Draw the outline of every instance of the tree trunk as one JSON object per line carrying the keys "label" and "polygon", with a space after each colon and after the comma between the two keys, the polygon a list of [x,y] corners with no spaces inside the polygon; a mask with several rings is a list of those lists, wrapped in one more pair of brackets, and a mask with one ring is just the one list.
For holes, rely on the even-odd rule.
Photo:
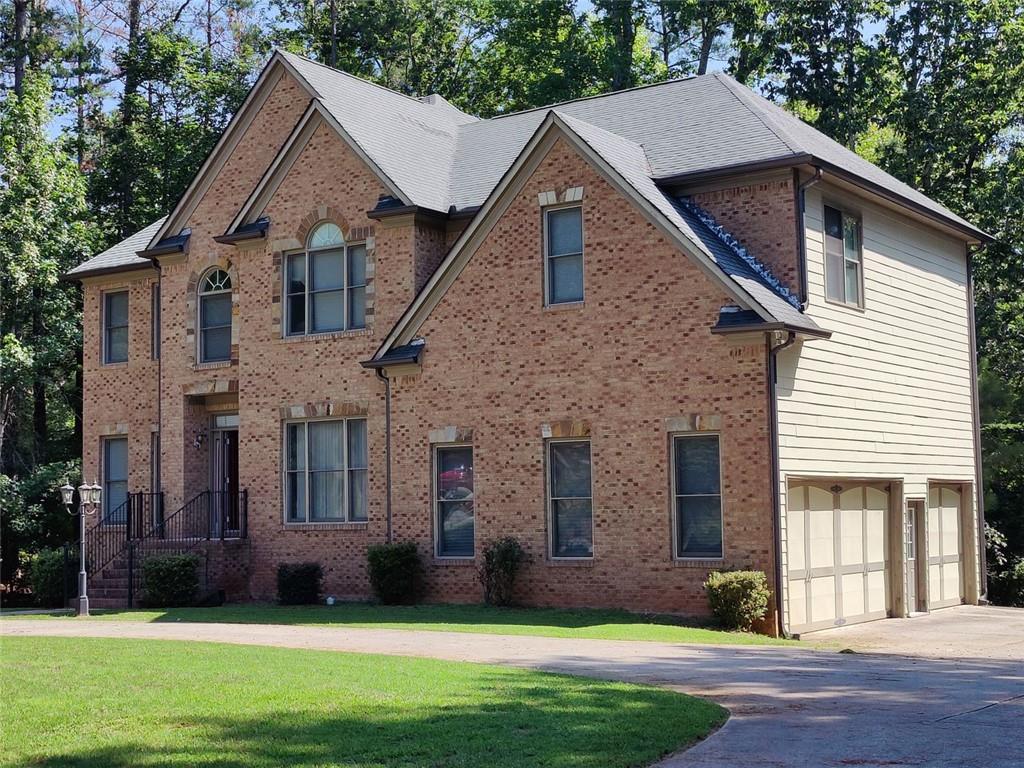
{"label": "tree trunk", "polygon": [[[45,380],[36,363],[33,379],[33,428],[34,460],[37,465],[44,464],[47,460],[49,437],[46,410],[46,391]],[[43,338],[45,332],[42,313],[43,309],[43,290],[37,286],[33,291],[32,326],[33,338],[38,340]]]}
{"label": "tree trunk", "polygon": [[14,0],[14,88],[15,94],[19,99],[23,94],[25,70],[28,57],[29,13],[28,0]]}
{"label": "tree trunk", "polygon": [[632,68],[632,57],[636,34],[633,4],[632,0],[613,0],[606,4],[606,17],[613,39],[611,85],[612,90],[620,90],[635,85]]}

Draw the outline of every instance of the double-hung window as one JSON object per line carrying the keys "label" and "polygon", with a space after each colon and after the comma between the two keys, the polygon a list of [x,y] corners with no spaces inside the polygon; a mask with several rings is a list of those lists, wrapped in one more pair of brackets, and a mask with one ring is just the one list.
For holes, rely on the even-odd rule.
{"label": "double-hung window", "polygon": [[323,222],[312,231],[305,251],[288,256],[286,270],[286,335],[294,336],[365,328],[366,300],[366,244],[346,244],[340,228],[331,222]]}
{"label": "double-hung window", "polygon": [[824,205],[824,233],[826,278],[825,282],[826,298],[830,300],[859,307],[863,307],[863,297],[862,293],[863,277],[861,226],[859,219],[831,206]]}
{"label": "double-hung window", "polygon": [[436,556],[444,558],[469,558],[474,556],[475,528],[474,507],[473,451],[471,446],[445,446],[435,448],[435,476],[436,544]]}
{"label": "double-hung window", "polygon": [[199,359],[201,363],[226,361],[231,359],[232,303],[232,286],[231,279],[227,272],[221,269],[213,269],[205,275],[200,283],[199,294]]}
{"label": "double-hung window", "polygon": [[579,205],[573,207],[549,209],[545,211],[545,263],[546,304],[551,305],[582,302],[584,298],[582,210]]}
{"label": "double-hung window", "polygon": [[125,504],[128,498],[128,439],[121,437],[116,438],[104,438],[102,445],[102,464],[103,488],[102,501],[104,522],[110,524],[125,524],[127,517],[127,508]]}
{"label": "double-hung window", "polygon": [[715,434],[677,435],[672,440],[674,512],[675,516],[675,556],[682,559],[719,559],[723,557],[723,524],[719,436]]}
{"label": "double-hung window", "polygon": [[591,458],[590,442],[585,440],[553,440],[548,443],[548,463],[549,513],[551,537],[551,555],[557,558],[593,557]]}
{"label": "double-hung window", "polygon": [[129,297],[128,291],[118,291],[103,294],[103,363],[108,364],[119,363],[128,361]]}
{"label": "double-hung window", "polygon": [[287,423],[285,430],[285,495],[286,521],[291,523],[358,522],[367,520],[367,436],[365,419],[319,420]]}

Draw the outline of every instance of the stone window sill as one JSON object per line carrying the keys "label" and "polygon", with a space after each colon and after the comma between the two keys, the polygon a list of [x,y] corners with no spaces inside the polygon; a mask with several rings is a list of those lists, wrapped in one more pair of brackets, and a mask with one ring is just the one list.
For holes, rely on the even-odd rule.
{"label": "stone window sill", "polygon": [[695,559],[673,558],[672,563],[674,567],[708,569],[709,568],[722,568],[725,564],[724,558],[714,559]]}
{"label": "stone window sill", "polygon": [[340,339],[349,338],[358,338],[370,336],[374,333],[371,327],[347,330],[286,336],[283,336],[278,340],[284,343],[292,343],[311,342]]}
{"label": "stone window sill", "polygon": [[224,368],[228,368],[237,363],[233,360],[227,360],[225,361],[215,361],[203,363],[195,363],[193,366],[193,370],[198,371],[211,370]]}
{"label": "stone window sill", "polygon": [[543,311],[548,312],[559,312],[583,309],[585,306],[585,301],[579,301],[577,302],[569,302],[553,304],[547,304],[543,307]]}
{"label": "stone window sill", "polygon": [[582,558],[546,558],[545,565],[552,567],[587,568],[591,568],[595,566],[595,558],[592,557]]}
{"label": "stone window sill", "polygon": [[368,527],[368,521],[336,521],[338,522],[306,523],[284,523],[281,527],[281,531],[326,531],[330,530],[347,531],[355,531],[366,530]]}
{"label": "stone window sill", "polygon": [[468,567],[475,566],[476,564],[475,558],[450,558],[438,557],[434,556],[431,563],[436,566],[453,567]]}

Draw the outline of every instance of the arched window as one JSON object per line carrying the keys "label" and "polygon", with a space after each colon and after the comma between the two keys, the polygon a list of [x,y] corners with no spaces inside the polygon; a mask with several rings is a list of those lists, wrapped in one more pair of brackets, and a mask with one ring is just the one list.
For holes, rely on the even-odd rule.
{"label": "arched window", "polygon": [[215,268],[206,273],[199,284],[199,359],[201,363],[230,360],[232,315],[232,288],[230,276],[223,269]]}
{"label": "arched window", "polygon": [[304,335],[365,327],[366,244],[346,244],[340,228],[335,223],[323,222],[314,228],[308,237],[306,250],[289,256],[287,260],[286,297],[286,335]]}

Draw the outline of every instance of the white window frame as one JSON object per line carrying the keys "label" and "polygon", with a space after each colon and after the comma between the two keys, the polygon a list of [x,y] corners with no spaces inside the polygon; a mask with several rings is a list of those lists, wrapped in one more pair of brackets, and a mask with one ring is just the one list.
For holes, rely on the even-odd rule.
{"label": "white window frame", "polygon": [[[585,231],[583,215],[583,207],[580,201],[566,204],[547,206],[543,208],[543,269],[544,307],[570,307],[584,305],[586,297],[585,262]],[[577,254],[560,254],[554,257],[550,253],[549,221],[551,213],[574,208],[579,209],[580,213],[580,245],[581,249],[579,253],[581,276],[582,298],[570,301],[552,302],[551,297],[551,284],[550,273],[552,260],[563,257],[575,256]]]}
{"label": "white window frame", "polygon": [[[348,242],[343,238],[342,243],[315,248],[310,247],[310,241],[315,232],[324,224],[334,223],[324,219],[312,227],[305,248],[285,254],[281,274],[281,293],[284,305],[283,310],[282,335],[286,338],[300,338],[310,336],[318,336],[366,329],[367,325],[365,290],[367,286],[365,274],[368,263],[368,255],[365,241]],[[342,296],[342,326],[336,329],[317,331],[311,330],[311,315],[312,303],[311,298],[317,291],[311,290],[311,273],[312,255],[331,251],[340,251],[342,255],[343,284],[341,288]],[[292,332],[290,325],[291,321],[290,302],[292,297],[301,294],[289,291],[289,270],[291,259],[300,256],[304,257],[304,289],[302,293],[304,304],[304,328],[302,332]],[[350,283],[351,271],[350,250],[359,247],[364,248],[364,282],[358,285]],[[351,325],[351,315],[350,298],[352,289],[364,288],[364,313],[362,325]]]}
{"label": "white window frame", "polygon": [[[431,500],[433,524],[433,557],[438,560],[445,560],[462,561],[475,559],[477,551],[477,495],[475,471],[475,449],[472,443],[438,443],[431,446]],[[442,525],[440,515],[441,511],[439,491],[439,482],[440,469],[439,452],[452,449],[470,449],[474,474],[473,481],[473,553],[469,555],[447,555],[441,554],[440,546]]]}
{"label": "white window frame", "polygon": [[[230,338],[234,332],[234,302],[235,280],[226,268],[215,266],[204,272],[198,284],[196,298],[196,328],[197,360],[198,364],[206,364],[229,363],[232,358],[231,349],[233,345]],[[210,360],[206,359],[204,345],[203,309],[203,299],[207,297],[218,296],[228,294],[231,301],[230,323],[226,326],[229,330],[229,336],[228,357]],[[229,287],[212,291],[203,291],[206,280],[209,276],[217,271],[225,273],[229,282]],[[222,325],[214,328],[221,328],[226,327]]]}
{"label": "white window frame", "polygon": [[[822,227],[823,287],[825,299],[828,303],[850,308],[863,310],[865,306],[864,267],[864,251],[863,220],[861,215],[840,204],[826,199],[822,204]],[[859,253],[856,261],[848,257],[845,247],[845,237],[842,238],[843,246],[842,266],[843,294],[842,298],[831,296],[829,292],[828,276],[829,272],[826,221],[826,209],[831,209],[839,213],[841,231],[845,232],[845,224],[848,219],[856,222]],[[849,301],[846,295],[846,267],[848,262],[857,264],[858,301]]]}
{"label": "white window frame", "polygon": [[[369,485],[367,481],[367,503],[366,518],[356,519],[351,518],[351,472],[356,471],[365,471],[369,479],[369,422],[366,415],[348,418],[323,418],[293,419],[282,422],[281,447],[281,486],[282,518],[285,525],[295,526],[322,525],[335,525],[342,523],[366,524],[369,519]],[[342,517],[310,519],[310,458],[308,425],[316,422],[339,422],[343,423],[342,448],[343,453],[342,462],[344,480]],[[349,422],[360,421],[366,423],[367,463],[366,468],[354,468],[350,466],[349,450]],[[288,474],[303,473],[304,481],[305,514],[303,519],[293,520],[288,518]],[[304,470],[291,470],[288,466],[288,427],[299,424],[304,425]]]}
{"label": "white window frame", "polygon": [[[595,559],[596,549],[594,545],[594,496],[593,447],[591,438],[569,437],[565,438],[551,438],[545,441],[545,481],[547,505],[548,547],[549,558],[553,560],[580,561],[586,561]],[[589,498],[591,505],[591,554],[578,556],[556,554],[555,537],[554,502],[558,500],[578,499]],[[552,489],[553,463],[551,454],[553,445],[563,443],[587,443],[591,464],[589,497],[554,497]]]}
{"label": "white window frame", "polygon": [[[102,365],[123,365],[127,363],[130,357],[131,347],[130,331],[131,325],[130,319],[131,305],[130,292],[128,288],[122,288],[101,292],[101,357]],[[127,346],[125,360],[109,360],[108,330],[108,297],[120,294],[125,294],[127,302],[126,314],[129,321],[123,326],[127,329]]]}
{"label": "white window frame", "polygon": [[[725,507],[724,464],[722,449],[721,432],[678,432],[669,434],[670,510],[672,540],[671,544],[673,560],[683,562],[720,562],[724,560],[726,551]],[[721,520],[721,554],[716,556],[701,556],[679,555],[679,517],[677,501],[678,496],[708,496],[714,494],[677,494],[676,463],[676,439],[707,438],[716,437],[718,450],[719,488],[719,512]]]}

